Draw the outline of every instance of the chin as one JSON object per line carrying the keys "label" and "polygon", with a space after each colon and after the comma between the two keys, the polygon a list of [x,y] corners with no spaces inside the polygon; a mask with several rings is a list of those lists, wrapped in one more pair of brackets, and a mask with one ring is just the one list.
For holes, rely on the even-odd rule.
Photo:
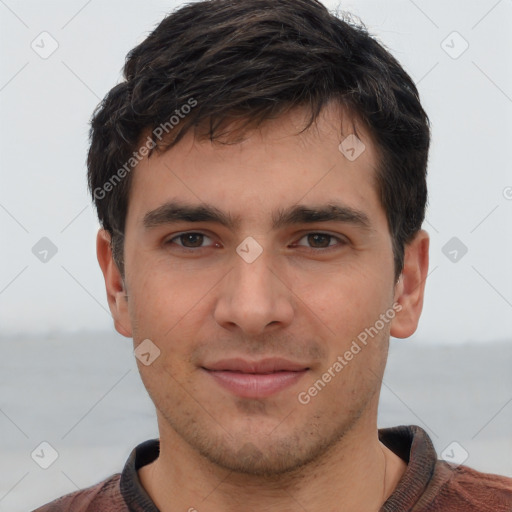
{"label": "chin", "polygon": [[285,438],[269,440],[268,434],[252,441],[246,436],[236,442],[229,437],[219,442],[215,442],[210,439],[208,443],[204,444],[195,439],[192,444],[201,455],[214,465],[235,473],[266,478],[290,475],[307,465],[311,464],[322,457],[331,447],[336,440],[321,436],[313,439],[309,432],[303,430],[302,434],[290,435]]}

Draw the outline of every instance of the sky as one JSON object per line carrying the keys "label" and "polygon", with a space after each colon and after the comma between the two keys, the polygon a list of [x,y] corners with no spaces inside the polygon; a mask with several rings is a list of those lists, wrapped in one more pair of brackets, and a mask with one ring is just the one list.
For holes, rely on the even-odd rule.
{"label": "sky", "polygon": [[[103,97],[120,79],[126,52],[144,39],[164,16],[182,2],[161,1],[133,2],[89,0],[41,2],[7,0],[0,2],[0,192],[0,336],[88,330],[113,330],[102,277],[95,255],[95,237],[99,226],[86,186],[86,159],[90,115]],[[422,318],[414,339],[441,344],[512,339],[512,168],[509,155],[512,133],[512,62],[508,54],[512,44],[512,4],[510,0],[451,1],[401,0],[340,2],[339,7],[360,17],[370,31],[394,54],[418,85],[422,102],[432,122],[432,146],[429,163],[429,204],[425,226],[431,237],[430,269]],[[324,2],[334,8],[339,2]]]}

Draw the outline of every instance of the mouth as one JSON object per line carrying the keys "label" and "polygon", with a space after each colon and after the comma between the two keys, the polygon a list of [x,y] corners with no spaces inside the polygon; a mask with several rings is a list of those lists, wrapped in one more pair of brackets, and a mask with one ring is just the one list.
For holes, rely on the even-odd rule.
{"label": "mouth", "polygon": [[306,365],[278,358],[250,361],[242,359],[232,359],[215,362],[201,367],[218,385],[238,396],[244,398],[265,398],[275,394],[297,383],[311,369]]}

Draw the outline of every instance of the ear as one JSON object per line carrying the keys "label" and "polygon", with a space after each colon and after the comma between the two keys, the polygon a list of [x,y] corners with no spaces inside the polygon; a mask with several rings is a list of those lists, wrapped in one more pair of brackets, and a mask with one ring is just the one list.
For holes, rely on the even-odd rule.
{"label": "ear", "polygon": [[423,306],[425,283],[427,275],[429,262],[429,236],[426,231],[420,230],[415,236],[413,240],[405,246],[404,263],[404,267],[398,282],[395,286],[395,302],[401,305],[401,309],[392,320],[390,332],[391,336],[398,338],[406,338],[412,335],[416,331]]}
{"label": "ear", "polygon": [[109,307],[114,321],[114,325],[117,331],[124,336],[128,337],[132,337],[132,331],[128,308],[128,298],[124,283],[120,272],[114,260],[112,255],[110,234],[105,229],[99,229],[97,236],[97,242],[96,246],[97,252],[97,258],[104,277]]}

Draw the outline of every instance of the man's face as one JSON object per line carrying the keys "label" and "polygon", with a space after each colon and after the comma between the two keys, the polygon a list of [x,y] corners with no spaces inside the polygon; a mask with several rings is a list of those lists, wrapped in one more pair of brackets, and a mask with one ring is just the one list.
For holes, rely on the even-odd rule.
{"label": "man's face", "polygon": [[[135,347],[147,338],[159,348],[160,356],[147,366],[139,362],[141,377],[157,409],[160,429],[225,468],[255,474],[284,472],[318,458],[356,425],[361,429],[374,427],[381,379],[387,355],[390,321],[371,335],[349,362],[344,356],[363,331],[375,326],[381,315],[391,310],[396,297],[392,245],[385,214],[379,201],[374,179],[377,158],[374,145],[360,124],[357,132],[367,148],[355,161],[349,146],[345,157],[338,146],[352,131],[350,119],[343,117],[341,134],[339,110],[329,107],[313,127],[301,135],[295,135],[303,126],[304,114],[297,110],[247,134],[245,142],[229,145],[197,142],[190,132],[175,148],[142,161],[134,172],[126,221],[125,256],[127,310],[118,318],[133,336]],[[209,220],[194,222],[190,219],[171,221],[169,202],[192,207],[207,205],[238,221],[233,227]],[[295,208],[326,209],[330,203],[341,207],[340,219],[311,221],[311,217],[286,218],[286,212]],[[331,368],[331,378],[307,392]],[[340,371],[338,355],[347,363]]]}

